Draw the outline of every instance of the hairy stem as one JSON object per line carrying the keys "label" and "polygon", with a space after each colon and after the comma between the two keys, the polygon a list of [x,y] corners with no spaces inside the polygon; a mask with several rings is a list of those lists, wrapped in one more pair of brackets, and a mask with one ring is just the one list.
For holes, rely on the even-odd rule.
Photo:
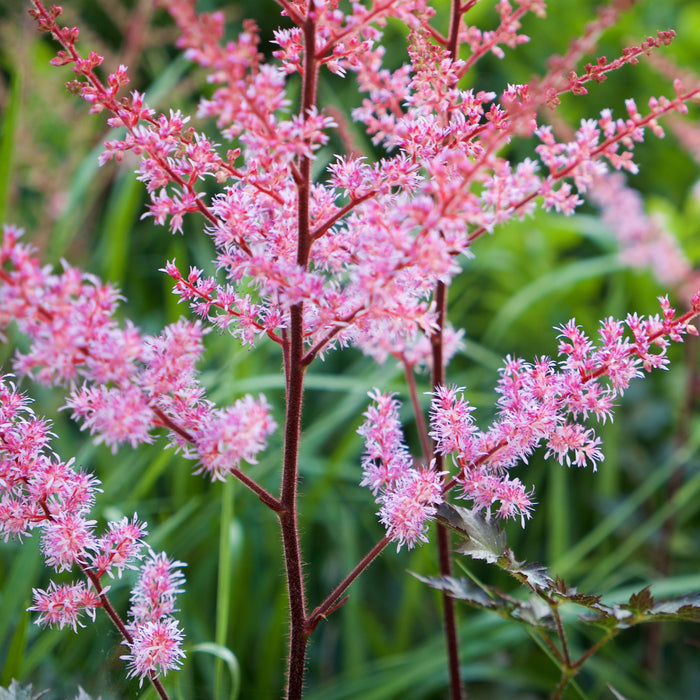
{"label": "hairy stem", "polygon": [[386,536],[372,547],[372,548],[343,580],[310,615],[307,621],[307,630],[309,634],[315,629],[319,622],[341,605],[345,601],[341,597],[347,589],[353,582],[374,560],[386,547],[390,541]]}
{"label": "hairy stem", "polygon": [[[298,489],[298,464],[304,384],[304,346],[303,303],[291,306],[288,342],[288,350],[285,350],[286,390],[285,439],[280,502],[282,509],[279,515],[282,534],[290,613],[290,629],[287,688],[287,700],[298,700],[302,697],[306,650],[308,637],[302,557],[299,536],[297,501]],[[311,185],[311,159],[304,155],[299,161],[298,175],[295,179],[297,190],[298,237],[296,262],[301,268],[307,269],[312,241],[309,210]],[[300,116],[304,120],[315,104],[318,66],[315,56],[315,0],[310,0],[302,26],[304,37],[304,61]]]}
{"label": "hairy stem", "polygon": [[298,459],[301,425],[304,371],[301,362],[303,347],[302,322],[302,310],[298,304],[291,309],[290,348],[290,360],[286,386],[285,438],[282,480],[280,500],[283,509],[279,514],[283,543],[290,612],[290,630],[287,697],[291,700],[301,698],[302,692],[307,636],[305,631],[306,613],[306,601],[304,587],[301,550],[299,540],[297,501]]}
{"label": "hairy stem", "polygon": [[[450,680],[450,696],[452,700],[461,700],[465,695],[461,679],[459,660],[459,650],[454,600],[443,591],[443,614]],[[434,391],[445,382],[445,363],[443,349],[443,340],[445,324],[447,319],[447,285],[441,281],[437,285],[435,296],[437,315],[437,330],[431,335],[432,357],[432,386]],[[452,572],[450,533],[444,525],[437,524],[438,550],[441,576],[450,576]],[[450,25],[447,46],[452,61],[458,59],[459,45],[459,31],[462,5],[461,0],[452,0]],[[444,471],[444,455],[434,453],[434,468],[440,472]]]}
{"label": "hairy stem", "polygon": [[[450,684],[450,696],[452,700],[460,700],[464,697],[459,664],[459,651],[454,601],[449,595],[443,592],[443,616],[448,657]],[[442,282],[438,282],[435,297],[438,316],[438,328],[431,337],[433,368],[432,384],[434,390],[440,385],[444,384],[445,376],[443,349],[443,331],[446,319],[447,293],[447,286]],[[438,524],[437,529],[440,572],[444,576],[451,576],[452,572],[450,546],[450,533],[444,525]],[[443,471],[444,465],[444,455],[434,454],[434,468],[438,471]]]}

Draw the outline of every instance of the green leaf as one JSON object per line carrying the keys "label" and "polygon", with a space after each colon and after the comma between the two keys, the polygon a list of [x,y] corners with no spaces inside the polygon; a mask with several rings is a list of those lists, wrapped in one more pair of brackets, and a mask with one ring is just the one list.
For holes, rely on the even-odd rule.
{"label": "green leaf", "polygon": [[8,688],[0,688],[0,700],[38,700],[46,695],[47,691],[42,691],[38,693],[34,693],[32,685],[23,686],[13,679]]}
{"label": "green leaf", "polygon": [[[79,691],[77,696],[76,696],[75,700],[94,700],[94,698],[90,695],[81,687],[79,687]],[[100,700],[99,696],[96,700]]]}
{"label": "green leaf", "polygon": [[696,595],[679,597],[656,603],[648,586],[641,591],[632,595],[628,603],[617,605],[610,607],[599,604],[586,606],[596,611],[596,615],[592,616],[582,615],[579,619],[586,623],[601,625],[607,628],[613,628],[625,629],[641,623],[669,621],[681,621],[700,622],[700,596]]}
{"label": "green leaf", "polygon": [[650,610],[654,605],[655,601],[650,591],[651,586],[647,586],[642,591],[633,594],[630,598],[628,603],[621,605],[621,608],[626,609],[633,613],[638,615],[643,614]]}
{"label": "green leaf", "polygon": [[489,563],[498,563],[499,559],[507,555],[505,534],[492,520],[488,520],[476,512],[468,509],[444,503],[438,507],[437,519],[466,538],[457,551],[477,559],[485,560]]}
{"label": "green leaf", "polygon": [[700,622],[700,596],[692,595],[673,599],[655,604],[651,610],[645,615],[644,622],[648,617],[653,616],[654,621],[668,620]]}
{"label": "green leaf", "polygon": [[456,579],[450,576],[440,577],[423,577],[411,572],[417,579],[433,588],[442,591],[451,597],[465,602],[470,606],[495,613],[504,618],[524,622],[532,626],[539,627],[553,628],[551,610],[549,606],[537,596],[533,596],[525,600],[519,600],[494,587],[489,587],[485,590],[476,586],[466,579]]}
{"label": "green leaf", "polygon": [[613,685],[608,684],[608,688],[617,700],[627,700],[629,699],[611,686]]}
{"label": "green leaf", "polygon": [[195,645],[192,649],[192,652],[199,652],[209,654],[224,662],[229,671],[231,682],[230,700],[235,700],[240,692],[241,678],[241,669],[236,655],[228,648],[220,644],[206,642]]}
{"label": "green leaf", "polygon": [[496,601],[491,598],[481,589],[470,582],[466,579],[457,579],[451,576],[437,577],[423,577],[413,572],[409,572],[417,579],[431,587],[441,591],[453,598],[466,601],[474,607],[482,609],[494,610],[498,607]]}
{"label": "green leaf", "polygon": [[554,586],[554,580],[549,574],[547,568],[537,563],[528,564],[514,561],[508,568],[508,571],[518,578],[525,581],[529,587],[535,590],[551,590]]}

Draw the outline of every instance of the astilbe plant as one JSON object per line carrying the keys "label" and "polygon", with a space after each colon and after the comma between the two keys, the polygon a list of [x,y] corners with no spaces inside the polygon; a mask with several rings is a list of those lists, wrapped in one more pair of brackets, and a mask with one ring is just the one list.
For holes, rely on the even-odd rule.
{"label": "astilbe plant", "polygon": [[[447,525],[473,539],[475,530],[447,502],[452,496],[472,504],[472,517],[514,519],[525,526],[536,505],[533,489],[510,472],[540,448],[559,464],[596,467],[603,458],[600,441],[586,419],[607,420],[632,379],[667,365],[667,346],[696,331],[689,321],[700,312],[700,295],[688,292],[689,310],[679,313],[662,297],[660,314],[603,320],[595,343],[573,320],[559,326],[559,360],[507,358],[500,375],[495,419],[488,429],[479,429],[461,389],[447,383],[444,366],[460,346],[462,334],[447,322],[447,289],[481,236],[540,207],[572,215],[588,193],[609,209],[599,182],[612,170],[636,172],[633,151],[649,130],[661,137],[659,119],[700,96],[700,85],[674,82],[672,98],[652,97],[643,111],[628,99],[623,117],[606,110],[560,140],[547,119],[564,93],[582,94],[613,71],[672,41],[673,31],[663,31],[623,50],[613,61],[601,57],[577,71],[581,58],[595,49],[597,37],[634,3],[620,0],[601,10],[566,54],[552,59],[546,76],[498,92],[469,89],[470,70],[487,53],[500,57],[529,39],[520,30],[524,15],[546,16],[543,0],[498,1],[498,27],[485,32],[467,23],[474,0],[452,0],[448,35],[435,30],[435,10],[423,0],[373,0],[343,5],[333,0],[278,0],[285,27],[275,32],[272,57],[265,60],[256,24],[247,21],[236,40],[224,43],[223,13],[197,14],[194,0],[161,0],[182,32],[177,46],[207,71],[214,90],[200,102],[197,116],[211,118],[219,130],[215,140],[194,128],[182,112],[155,113],[139,92],[127,93],[128,69],[121,65],[101,79],[101,56],[81,50],[78,29],[60,26],[60,9],[35,0],[30,13],[61,47],[52,64],[70,66],[76,77],[68,86],[123,134],[106,143],[99,163],[138,156],[138,175],[151,197],[145,216],[179,234],[186,216],[198,216],[213,245],[215,274],[163,260],[175,293],[197,319],[174,322],[154,337],[114,318],[121,297],[114,287],[65,263],[59,272],[45,268],[16,227],[5,226],[0,253],[0,326],[14,322],[28,340],[28,350],[16,353],[12,373],[66,388],[65,406],[85,430],[115,451],[126,445],[136,448],[164,432],[173,448],[196,463],[195,470],[215,480],[238,479],[279,517],[289,604],[288,698],[302,697],[307,641],[318,625],[345,601],[347,588],[390,542],[410,548],[428,540],[428,523],[438,519],[437,535],[452,697],[461,697],[457,634],[450,586],[451,556]],[[50,452],[50,424],[35,416],[7,373],[0,384],[1,534],[22,538],[38,527],[47,566],[81,572],[83,580],[34,592],[38,624],[77,627],[103,607],[123,637],[129,674],[152,681],[161,697],[168,697],[159,677],[181,665],[184,655],[174,599],[184,582],[180,563],[148,550],[145,525],[135,516],[112,524],[99,536],[89,515],[98,481]],[[354,346],[381,362],[392,355],[403,365],[419,431],[422,456],[413,457],[405,441],[396,396],[375,389],[360,432],[365,442],[362,482],[376,497],[386,534],[322,602],[311,610],[303,575],[314,576],[301,553],[298,504],[302,408],[307,367],[333,349]],[[248,471],[277,427],[266,397],[249,395],[224,408],[209,400],[197,373],[205,334],[214,328],[249,346],[265,341],[279,345],[286,389],[279,493],[266,490]],[[348,116],[364,129],[382,157],[374,161],[348,146],[317,179],[311,176],[315,158],[337,128],[344,135]],[[351,115],[336,114],[318,101],[318,77],[323,69],[354,83],[364,98]],[[389,19],[400,21],[408,31],[408,61],[394,70],[385,67],[381,33]],[[140,570],[126,622],[111,605],[103,576],[119,576],[126,567]],[[431,372],[432,400],[428,421],[421,413],[413,372],[424,368]],[[537,138],[536,159],[510,160],[505,149],[515,138]],[[560,693],[577,670],[564,654]],[[286,91],[293,79],[302,86],[297,105]],[[531,585],[541,594],[550,578]],[[510,561],[499,549],[492,560]]]}

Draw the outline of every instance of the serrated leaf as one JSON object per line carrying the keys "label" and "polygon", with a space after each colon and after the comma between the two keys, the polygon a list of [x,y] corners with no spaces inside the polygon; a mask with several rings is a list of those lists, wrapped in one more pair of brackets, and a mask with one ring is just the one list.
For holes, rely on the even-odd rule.
{"label": "serrated leaf", "polygon": [[508,571],[520,578],[524,579],[528,586],[536,590],[554,590],[554,581],[550,576],[546,567],[536,563],[528,564],[518,562],[517,568],[509,568]]}
{"label": "serrated leaf", "polygon": [[601,606],[601,609],[595,611],[595,614],[589,613],[585,613],[578,616],[578,618],[581,622],[599,627],[609,631],[618,627],[618,620],[612,609]]}
{"label": "serrated leaf", "polygon": [[630,611],[634,614],[642,614],[653,608],[655,601],[649,589],[652,587],[648,586],[637,593],[632,594],[628,603],[620,605],[622,608]]}
{"label": "serrated leaf", "polygon": [[489,586],[487,592],[465,579],[457,579],[448,576],[442,577],[424,577],[411,572],[413,576],[422,582],[434,588],[442,591],[454,598],[465,602],[473,607],[493,612],[504,618],[524,622],[532,626],[552,628],[551,615],[551,610],[542,600],[534,596],[524,601],[514,598],[495,588]]}
{"label": "serrated leaf", "polygon": [[437,519],[443,524],[462,535],[466,540],[459,547],[457,551],[477,559],[484,560],[490,563],[497,563],[501,557],[506,555],[506,543],[505,534],[492,520],[488,520],[478,513],[468,509],[444,503],[438,507]]}
{"label": "serrated leaf", "polygon": [[550,607],[544,601],[537,597],[533,596],[527,601],[520,604],[517,609],[517,617],[532,626],[543,627],[550,629],[554,627],[552,611]]}
{"label": "serrated leaf", "polygon": [[489,597],[484,591],[465,579],[458,579],[449,576],[439,577],[424,577],[415,573],[410,572],[415,578],[431,587],[444,592],[453,598],[465,601],[476,607],[484,609],[492,609],[496,607],[496,602]]}
{"label": "serrated leaf", "polygon": [[[601,626],[609,629],[614,628],[625,629],[641,623],[670,621],[681,621],[700,622],[700,596],[695,595],[672,599],[654,604],[653,607],[645,610],[631,609],[629,604],[617,605],[609,608],[601,604],[591,607],[597,615],[583,615],[579,618],[584,622]],[[633,596],[635,603],[640,602],[643,607],[652,596],[643,595],[647,589]]]}
{"label": "serrated leaf", "polygon": [[[79,691],[77,696],[76,696],[75,700],[95,700],[92,696],[87,693],[83,688],[79,686],[78,691]],[[100,696],[99,698],[98,696],[97,700],[101,700]]]}
{"label": "serrated leaf", "polygon": [[577,592],[575,588],[569,593],[561,597],[580,606],[598,610],[605,607],[600,602],[602,596],[590,594],[582,594]]}
{"label": "serrated leaf", "polygon": [[38,700],[44,697],[48,691],[42,691],[38,693],[35,693],[31,684],[23,686],[13,679],[8,688],[0,688],[0,700]]}
{"label": "serrated leaf", "polygon": [[617,627],[625,628],[631,625],[635,617],[633,613],[629,611],[626,607],[616,605],[611,608],[612,615],[618,623]]}
{"label": "serrated leaf", "polygon": [[695,595],[676,598],[661,602],[654,605],[650,612],[657,618],[662,615],[670,619],[686,620],[700,622],[700,596]]}

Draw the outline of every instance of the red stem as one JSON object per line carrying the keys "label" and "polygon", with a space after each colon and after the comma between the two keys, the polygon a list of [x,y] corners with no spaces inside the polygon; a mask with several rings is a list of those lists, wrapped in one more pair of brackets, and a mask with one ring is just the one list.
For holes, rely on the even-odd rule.
{"label": "red stem", "polygon": [[311,634],[322,619],[339,607],[344,600],[337,604],[343,594],[354,581],[373,561],[385,548],[389,544],[390,540],[386,537],[373,546],[373,547],[343,580],[309,616],[306,623],[307,633]]}
{"label": "red stem", "polygon": [[[450,682],[450,697],[454,700],[460,700],[464,697],[459,662],[459,649],[454,601],[447,593],[443,592],[443,616],[448,659]],[[432,385],[434,390],[445,382],[445,372],[443,348],[443,334],[446,318],[447,296],[447,286],[442,282],[438,282],[435,295],[438,318],[438,328],[431,336],[433,367]],[[452,576],[450,533],[444,525],[438,524],[437,528],[439,563],[442,576]],[[433,459],[435,471],[444,472],[444,455],[434,453]]]}
{"label": "red stem", "polygon": [[[306,647],[308,638],[305,594],[297,509],[298,465],[304,383],[304,346],[303,303],[298,303],[290,308],[286,384],[285,440],[280,501],[282,509],[279,514],[283,544],[290,612],[290,632],[287,689],[287,700],[298,700],[302,697]],[[310,226],[309,204],[311,185],[311,160],[304,155],[299,162],[297,185],[298,199],[297,203],[298,219],[297,264],[302,268],[307,269],[312,240]],[[304,44],[304,64],[300,115],[303,120],[315,105],[318,67],[315,57],[315,0],[310,0],[306,17],[303,22]]]}
{"label": "red stem", "polygon": [[412,367],[403,356],[401,360],[404,367],[404,372],[409,390],[413,410],[417,425],[417,429],[424,463],[429,465],[433,451],[424,414],[422,410],[417,390],[415,376]]}
{"label": "red stem", "polygon": [[[460,700],[464,697],[459,662],[459,649],[454,599],[444,591],[442,595],[443,607],[443,615],[450,681],[450,696],[452,700]],[[443,350],[443,338],[447,312],[447,285],[441,281],[437,285],[435,296],[437,315],[437,328],[430,338],[432,349],[432,383],[433,391],[445,383],[445,362]],[[443,577],[451,576],[452,571],[450,533],[444,525],[437,524],[438,550],[440,570]],[[458,58],[459,44],[459,31],[462,15],[461,0],[452,0],[450,25],[447,48],[453,62]],[[444,456],[433,451],[433,461],[434,469],[439,472],[444,471]]]}

